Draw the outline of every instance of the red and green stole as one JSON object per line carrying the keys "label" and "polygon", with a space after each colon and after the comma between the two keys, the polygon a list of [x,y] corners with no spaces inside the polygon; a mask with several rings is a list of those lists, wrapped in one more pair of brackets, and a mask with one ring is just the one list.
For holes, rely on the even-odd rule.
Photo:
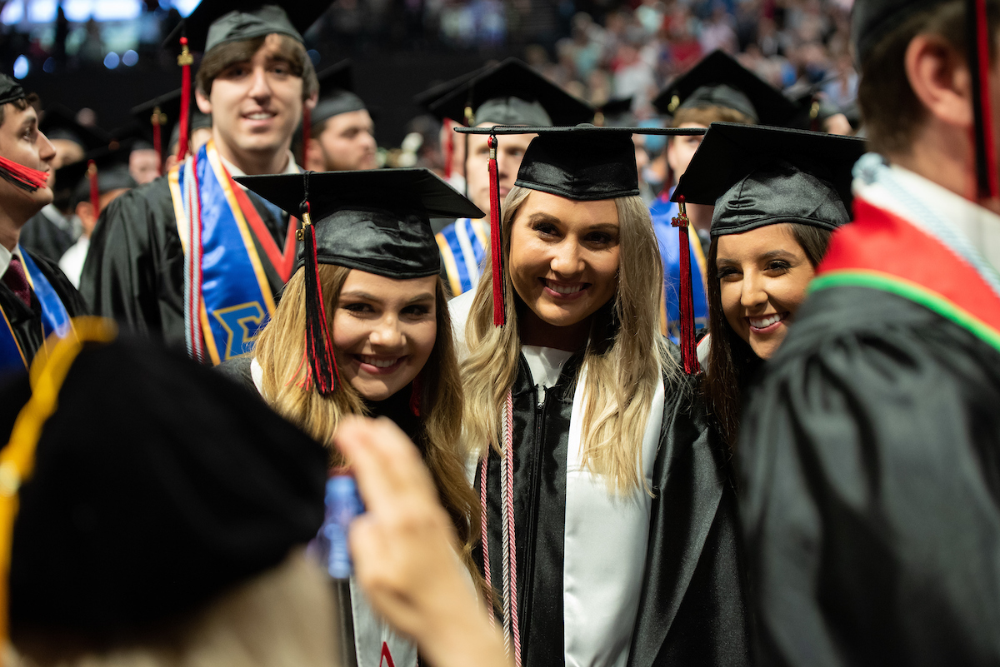
{"label": "red and green stole", "polygon": [[[194,359],[215,364],[252,350],[256,335],[274,313],[275,301],[264,268],[263,262],[269,262],[283,282],[287,282],[294,266],[296,221],[290,218],[284,250],[280,250],[247,194],[234,182],[221,160],[213,141],[209,141],[195,154],[173,169],[168,176],[178,229],[185,255],[184,290],[185,330],[188,352]],[[255,239],[264,251],[265,257],[258,253]]]}
{"label": "red and green stole", "polygon": [[837,231],[810,287],[810,292],[843,286],[865,287],[889,292],[919,304],[966,329],[1000,351],[1000,299],[975,269],[942,242],[904,219],[857,197],[854,202],[855,221]]}

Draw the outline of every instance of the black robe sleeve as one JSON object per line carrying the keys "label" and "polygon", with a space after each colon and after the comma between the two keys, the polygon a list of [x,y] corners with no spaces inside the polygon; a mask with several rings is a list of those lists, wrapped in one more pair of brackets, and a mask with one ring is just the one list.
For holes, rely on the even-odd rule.
{"label": "black robe sleeve", "polygon": [[864,288],[835,288],[818,293],[809,299],[758,388],[753,388],[741,429],[742,508],[759,636],[760,663],[797,665],[880,664],[994,665],[1000,662],[1000,375],[1000,353],[965,330],[918,305],[896,296]]}
{"label": "black robe sleeve", "polygon": [[34,258],[43,257],[57,264],[63,255],[75,242],[73,236],[68,232],[60,228],[43,213],[39,212],[27,221],[20,231],[19,245],[31,252]]}
{"label": "black robe sleeve", "polygon": [[697,390],[698,378],[684,377],[674,382],[666,381],[666,401],[659,450],[654,469],[654,496],[644,585],[628,665],[746,665],[749,661],[749,637],[742,554],[735,493],[729,475],[729,462],[717,431],[709,421]]}

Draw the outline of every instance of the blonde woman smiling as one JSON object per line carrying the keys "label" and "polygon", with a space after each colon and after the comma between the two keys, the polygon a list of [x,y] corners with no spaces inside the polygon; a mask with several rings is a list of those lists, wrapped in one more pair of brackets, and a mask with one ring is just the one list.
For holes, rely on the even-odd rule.
{"label": "blonde woman smiling", "polygon": [[468,351],[462,367],[466,442],[480,456],[475,479],[483,508],[483,543],[475,555],[486,579],[498,592],[497,619],[503,626],[513,659],[520,665],[653,665],[665,662],[731,664],[748,662],[746,631],[734,501],[723,454],[706,424],[693,379],[683,376],[676,361],[676,348],[659,334],[660,257],[649,215],[640,198],[630,129],[578,128],[494,128],[493,133],[535,132],[492,238],[500,241],[477,289],[450,302],[458,334]]}

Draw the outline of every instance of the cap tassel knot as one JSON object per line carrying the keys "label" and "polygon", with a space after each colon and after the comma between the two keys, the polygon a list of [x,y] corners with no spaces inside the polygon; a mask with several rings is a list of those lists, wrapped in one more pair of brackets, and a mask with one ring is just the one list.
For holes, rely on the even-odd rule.
{"label": "cap tassel knot", "polygon": [[680,322],[681,356],[685,373],[689,375],[697,375],[701,370],[697,355],[693,311],[693,300],[689,232],[689,219],[686,212],[686,205],[684,197],[678,197],[679,209],[678,215],[672,219],[672,225],[678,228],[679,237],[680,265]]}
{"label": "cap tassel knot", "polygon": [[182,36],[180,40],[181,52],[177,60],[182,69],[181,102],[179,124],[179,146],[178,161],[183,161],[188,153],[189,141],[189,123],[191,88],[191,66],[193,62],[193,56],[189,53],[187,36]]}
{"label": "cap tassel knot", "polygon": [[314,387],[323,396],[331,394],[336,390],[339,379],[339,374],[332,345],[332,339],[328,330],[324,298],[318,268],[315,228],[311,221],[308,184],[310,171],[303,174],[305,198],[301,205],[302,215],[302,237],[304,246],[305,298],[306,326],[305,342],[309,363],[307,374],[311,371]]}
{"label": "cap tassel knot", "polygon": [[88,161],[87,173],[89,180],[90,200],[93,210],[93,214],[96,219],[100,215],[100,195],[98,179],[98,170],[95,161],[92,159]]}
{"label": "cap tassel knot", "polygon": [[492,281],[494,316],[494,326],[501,327],[505,325],[505,293],[503,279],[503,245],[501,229],[501,208],[499,192],[497,157],[497,148],[498,142],[495,135],[490,135],[488,140],[489,152],[488,168],[489,172],[491,257],[492,263]]}

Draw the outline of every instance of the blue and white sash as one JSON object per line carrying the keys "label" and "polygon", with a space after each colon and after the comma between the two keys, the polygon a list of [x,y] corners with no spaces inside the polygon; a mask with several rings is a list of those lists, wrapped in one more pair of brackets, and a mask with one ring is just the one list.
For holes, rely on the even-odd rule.
{"label": "blue and white sash", "polygon": [[185,335],[188,352],[194,359],[215,364],[253,349],[254,338],[276,309],[274,299],[246,218],[238,203],[231,180],[212,141],[208,141],[200,150],[170,172],[169,180],[179,234],[185,254]]}
{"label": "blue and white sash", "polygon": [[[55,290],[28,253],[22,251],[21,256],[26,275],[36,297],[41,305],[43,339],[54,333],[63,338],[71,331],[70,316]],[[8,316],[0,310],[3,316],[3,324],[0,328],[0,373],[27,369],[31,361],[21,348],[12,329]]]}
{"label": "blue and white sash", "polygon": [[437,240],[453,296],[457,296],[474,288],[478,283],[481,273],[481,267],[489,248],[489,225],[487,221],[462,218],[449,225],[436,235]]}

